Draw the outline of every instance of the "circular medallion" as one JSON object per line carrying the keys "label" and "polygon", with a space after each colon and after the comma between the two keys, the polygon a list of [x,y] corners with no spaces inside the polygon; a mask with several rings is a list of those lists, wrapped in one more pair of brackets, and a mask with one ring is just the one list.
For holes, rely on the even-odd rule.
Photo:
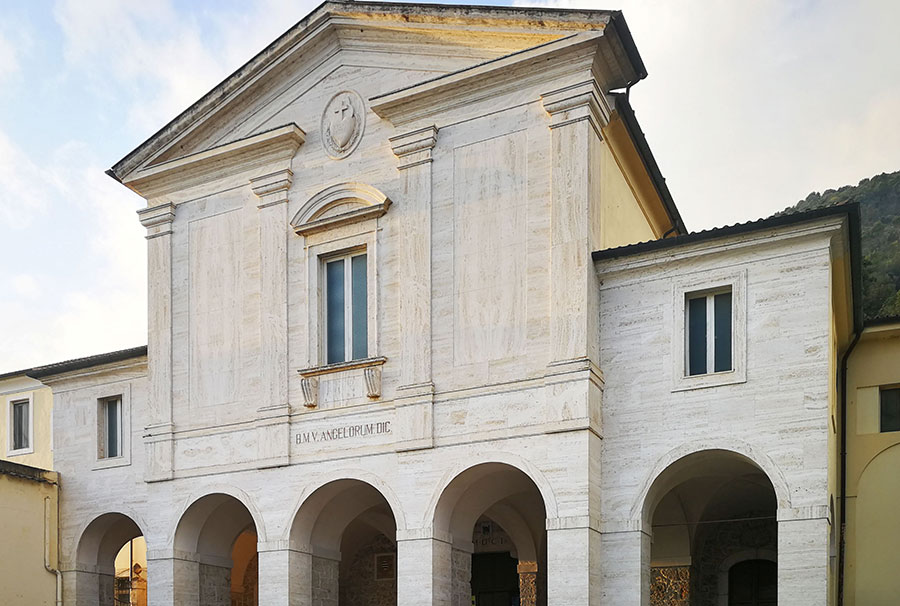
{"label": "circular medallion", "polygon": [[362,98],[354,91],[341,91],[332,97],[325,107],[321,123],[322,140],[325,151],[332,159],[343,159],[352,153],[362,138],[365,122],[365,108]]}

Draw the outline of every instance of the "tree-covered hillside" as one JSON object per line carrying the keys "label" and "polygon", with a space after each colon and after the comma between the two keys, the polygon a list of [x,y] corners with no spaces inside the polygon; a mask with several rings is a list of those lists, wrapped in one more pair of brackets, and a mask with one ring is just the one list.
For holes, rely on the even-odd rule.
{"label": "tree-covered hillside", "polygon": [[868,319],[900,315],[900,171],[884,174],[860,181],[857,186],[845,186],[835,190],[828,190],[822,193],[813,192],[788,210],[801,211],[838,204],[851,200],[859,203],[861,215],[861,238],[863,274],[862,279],[864,316]]}

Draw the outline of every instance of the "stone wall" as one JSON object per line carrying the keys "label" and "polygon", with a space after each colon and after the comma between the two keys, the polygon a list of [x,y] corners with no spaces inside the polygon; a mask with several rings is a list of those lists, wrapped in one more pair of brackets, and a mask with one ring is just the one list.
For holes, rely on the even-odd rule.
{"label": "stone wall", "polygon": [[695,556],[694,561],[695,573],[692,580],[692,591],[695,595],[691,606],[718,606],[718,598],[720,590],[720,573],[728,573],[722,568],[725,560],[740,554],[747,555],[742,559],[756,559],[758,553],[763,552],[777,553],[777,521],[773,520],[754,520],[727,522],[702,526],[695,539]]}
{"label": "stone wall", "polygon": [[375,560],[377,554],[393,554],[396,559],[396,545],[382,535],[380,535],[370,543],[359,550],[341,570],[340,597],[340,604],[359,606],[397,606],[396,565],[394,575],[389,579],[376,579]]}
{"label": "stone wall", "polygon": [[338,606],[338,590],[339,568],[340,562],[326,558],[313,556],[312,561],[312,606]]}
{"label": "stone wall", "polygon": [[200,603],[204,606],[231,606],[231,570],[228,568],[206,564],[200,564],[199,569],[199,579]]}

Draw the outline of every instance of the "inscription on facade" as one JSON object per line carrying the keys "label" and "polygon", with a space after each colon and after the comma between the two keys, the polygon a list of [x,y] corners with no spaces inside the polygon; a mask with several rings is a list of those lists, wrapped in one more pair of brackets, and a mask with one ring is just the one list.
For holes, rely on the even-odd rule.
{"label": "inscription on facade", "polygon": [[326,430],[320,430],[305,432],[298,432],[295,436],[295,444],[318,443],[358,437],[363,437],[388,434],[392,434],[391,421],[382,422],[341,426],[334,427]]}

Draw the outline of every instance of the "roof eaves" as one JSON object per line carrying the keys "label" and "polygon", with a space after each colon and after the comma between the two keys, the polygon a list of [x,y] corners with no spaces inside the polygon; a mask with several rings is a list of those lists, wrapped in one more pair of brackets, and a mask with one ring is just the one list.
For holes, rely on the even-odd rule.
{"label": "roof eaves", "polygon": [[118,362],[147,355],[147,345],[137,347],[54,363],[0,374],[0,380],[22,375],[34,379],[39,379],[50,376],[101,365]]}
{"label": "roof eaves", "polygon": [[630,104],[627,93],[613,93],[616,109],[621,117],[631,137],[655,188],[662,201],[668,216],[677,233],[682,235],[688,233],[682,218],[650,147]]}

